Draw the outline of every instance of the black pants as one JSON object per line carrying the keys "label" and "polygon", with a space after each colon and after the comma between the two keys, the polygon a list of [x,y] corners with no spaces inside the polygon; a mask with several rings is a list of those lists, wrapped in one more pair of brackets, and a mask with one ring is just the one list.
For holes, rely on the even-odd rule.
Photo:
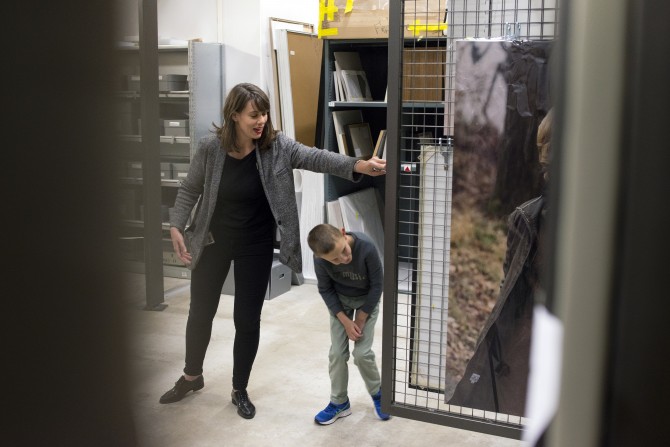
{"label": "black pants", "polygon": [[269,280],[273,257],[273,242],[271,234],[266,237],[247,240],[237,237],[230,237],[214,232],[215,243],[205,248],[191,278],[191,299],[186,331],[186,358],[184,372],[189,375],[202,375],[205,355],[211,336],[213,320],[218,307],[222,288],[230,268],[231,261],[234,261],[234,278],[235,284],[234,313],[235,336],[233,351],[233,388],[239,390],[246,389],[259,344],[261,313]]}

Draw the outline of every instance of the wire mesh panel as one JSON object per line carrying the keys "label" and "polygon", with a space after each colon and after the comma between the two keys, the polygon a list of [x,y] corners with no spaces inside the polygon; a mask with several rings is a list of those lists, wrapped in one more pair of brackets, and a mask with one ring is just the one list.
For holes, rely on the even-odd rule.
{"label": "wire mesh panel", "polygon": [[[523,69],[522,61],[529,61],[533,88],[519,87],[515,99],[530,95],[544,113],[549,100],[536,92],[548,90],[545,73],[548,48],[534,42],[551,42],[557,33],[559,0],[409,0],[391,4],[389,58],[397,50],[402,69],[398,98],[389,95],[389,110],[399,110],[397,117],[389,113],[389,129],[397,128],[397,141],[389,141],[389,150],[395,152],[400,172],[395,183],[395,197],[390,197],[387,188],[387,203],[395,198],[397,289],[385,291],[386,311],[393,296],[393,317],[385,320],[385,334],[393,333],[392,359],[391,400],[392,407],[402,416],[518,438],[524,423],[523,408],[502,405],[506,396],[497,396],[493,380],[490,404],[472,405],[453,397],[480,379],[470,368],[498,296],[506,247],[506,218],[511,204],[525,194],[531,197],[537,192],[537,174],[515,174],[538,163],[532,150],[522,147],[518,155],[506,148],[503,127],[518,126],[504,109],[517,107],[530,136],[537,126],[534,109],[526,114],[519,99],[513,105],[505,92],[516,87],[510,84],[510,68]],[[465,119],[461,102],[464,97],[460,90],[465,85],[473,92],[475,113]],[[502,194],[516,178],[526,179],[523,186],[513,185],[522,192],[513,196]],[[472,73],[458,76],[457,65],[460,56],[462,65],[476,66]],[[511,42],[515,50],[521,47],[523,55],[510,59],[505,44]],[[467,134],[468,144],[459,145],[459,134]],[[503,51],[502,60],[495,62],[496,51]],[[509,160],[523,160],[517,169]],[[392,321],[393,328],[386,333],[387,321]],[[479,70],[490,70],[490,76],[482,75]],[[496,41],[502,49],[487,45]],[[496,104],[503,104],[503,111],[496,110]],[[511,179],[501,186],[501,178]],[[525,389],[515,400],[525,397]],[[535,65],[543,65],[538,74]]]}

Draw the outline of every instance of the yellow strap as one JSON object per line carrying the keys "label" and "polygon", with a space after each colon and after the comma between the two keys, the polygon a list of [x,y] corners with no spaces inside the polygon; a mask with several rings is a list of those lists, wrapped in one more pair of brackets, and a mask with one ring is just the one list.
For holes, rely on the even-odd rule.
{"label": "yellow strap", "polygon": [[339,9],[335,4],[335,0],[319,0],[319,20],[327,20],[331,21],[334,20],[334,15]]}
{"label": "yellow strap", "polygon": [[415,20],[414,24],[407,27],[409,31],[412,31],[414,36],[419,36],[422,32],[433,31],[445,31],[448,27],[448,23],[440,23],[436,25],[422,25],[420,20]]}
{"label": "yellow strap", "polygon": [[338,35],[338,28],[332,28],[330,29],[320,30],[318,38],[319,37],[320,38],[324,36],[331,36]]}
{"label": "yellow strap", "polygon": [[318,38],[322,38],[324,36],[332,36],[338,34],[338,28],[322,29],[322,22],[325,20],[331,21],[334,20],[334,14],[339,10],[335,4],[335,0],[319,0],[319,10],[318,31]]}

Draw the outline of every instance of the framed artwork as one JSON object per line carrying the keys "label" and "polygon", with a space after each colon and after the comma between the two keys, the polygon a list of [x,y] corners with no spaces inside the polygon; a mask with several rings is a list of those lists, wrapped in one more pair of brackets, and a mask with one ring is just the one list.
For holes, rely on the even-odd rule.
{"label": "framed artwork", "polygon": [[338,145],[339,152],[344,155],[353,156],[355,155],[348,144],[347,127],[348,125],[356,123],[363,123],[363,118],[362,111],[359,109],[355,109],[351,110],[347,110],[334,111],[332,112],[335,133]]}
{"label": "framed artwork", "polygon": [[374,149],[373,155],[381,159],[385,159],[386,133],[386,129],[380,131],[375,148]]}
{"label": "framed artwork", "polygon": [[[523,255],[508,251],[508,246],[508,219],[517,207],[542,194],[542,179],[536,142],[538,125],[551,107],[549,69],[552,41],[508,41],[479,39],[455,41],[455,86],[454,133],[456,148],[453,155],[453,189],[451,223],[451,264],[455,267],[449,276],[449,311],[447,360],[444,369],[446,402],[451,405],[515,416],[525,416],[534,287],[541,287],[540,281],[529,281],[523,273],[504,279],[505,259],[512,256],[524,262]],[[513,293],[505,293],[500,284],[514,284],[521,278]],[[477,238],[466,237],[476,229]]]}
{"label": "framed artwork", "polygon": [[347,125],[347,132],[348,146],[352,156],[363,158],[367,158],[371,157],[374,149],[369,123],[355,123]]}

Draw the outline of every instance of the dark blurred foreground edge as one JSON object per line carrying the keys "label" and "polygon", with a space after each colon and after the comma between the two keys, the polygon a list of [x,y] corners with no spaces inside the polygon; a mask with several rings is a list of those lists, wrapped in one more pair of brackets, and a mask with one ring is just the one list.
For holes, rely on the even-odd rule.
{"label": "dark blurred foreground edge", "polygon": [[6,120],[3,124],[3,239],[9,246],[3,257],[3,414],[2,444],[16,446],[137,446],[129,395],[126,323],[122,311],[122,287],[115,248],[113,124],[110,96],[114,63],[112,47],[113,1],[67,0],[59,2],[12,2],[3,9],[5,54],[3,91]]}

